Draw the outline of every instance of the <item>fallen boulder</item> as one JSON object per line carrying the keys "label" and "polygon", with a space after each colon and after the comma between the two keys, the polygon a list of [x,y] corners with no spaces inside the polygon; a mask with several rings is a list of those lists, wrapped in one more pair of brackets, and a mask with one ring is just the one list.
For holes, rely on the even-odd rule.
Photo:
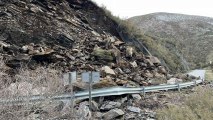
{"label": "fallen boulder", "polygon": [[172,78],[168,80],[167,79],[167,84],[175,84],[179,83],[183,81],[182,79]]}
{"label": "fallen boulder", "polygon": [[113,109],[104,114],[103,117],[104,120],[111,120],[116,118],[117,117],[124,115],[124,112],[120,109],[116,109],[118,108],[114,109]]}
{"label": "fallen boulder", "polygon": [[109,62],[114,60],[115,59],[113,55],[112,51],[108,50],[100,49],[102,48],[96,48],[98,49],[94,49],[94,52],[93,50],[92,54],[96,59],[96,60],[100,61],[101,60],[108,61]]}
{"label": "fallen boulder", "polygon": [[106,74],[111,75],[115,75],[114,69],[113,71],[109,66],[104,66],[103,68],[102,66],[102,71]]}
{"label": "fallen boulder", "polygon": [[127,110],[128,110],[135,113],[140,113],[141,111],[141,109],[137,107],[131,106],[127,106]]}
{"label": "fallen boulder", "polygon": [[106,101],[101,107],[100,109],[103,110],[110,110],[115,108],[119,108],[121,105],[121,103],[112,101]]}

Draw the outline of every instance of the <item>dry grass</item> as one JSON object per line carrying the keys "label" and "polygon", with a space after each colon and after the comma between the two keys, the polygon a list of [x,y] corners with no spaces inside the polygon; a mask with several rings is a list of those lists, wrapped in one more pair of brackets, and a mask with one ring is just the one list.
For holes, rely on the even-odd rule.
{"label": "dry grass", "polygon": [[[0,74],[0,79],[1,83],[0,84],[1,86],[0,93],[2,97],[9,98],[19,96],[42,95],[40,94],[47,95],[52,95],[59,94],[64,92],[63,82],[62,80],[61,73],[56,70],[48,68],[40,67],[36,67],[38,68],[34,70],[30,70],[26,68],[24,68],[17,70],[17,72],[15,76],[10,76],[5,70],[1,69]],[[6,66],[1,67],[4,68],[6,68]]]}
{"label": "dry grass", "polygon": [[174,105],[158,110],[158,117],[157,115],[158,120],[211,120],[213,117],[213,93],[212,88],[208,87],[209,88],[202,88],[198,89],[196,93],[194,93],[185,99],[183,104],[179,106]]}
{"label": "dry grass", "polygon": [[[14,97],[23,96],[29,96],[37,94],[39,95],[50,96],[59,94],[64,93],[65,89],[63,85],[62,77],[62,73],[54,69],[42,67],[43,66],[39,66],[34,70],[30,70],[26,68],[22,68],[16,71],[16,75],[8,75],[8,71],[10,68],[5,65],[4,61],[0,56],[0,91],[1,99],[14,99]],[[23,104],[15,105],[11,105],[0,104],[0,120],[57,120],[62,119],[73,120],[86,119],[91,114],[88,110],[89,108],[83,105],[78,107],[76,104],[75,109],[71,107],[70,101],[65,102],[59,101],[54,101],[47,99],[47,100],[35,103],[31,103],[27,102]],[[71,112],[72,111],[75,113],[71,114]]]}
{"label": "dry grass", "polygon": [[[9,69],[4,63],[3,59],[0,59],[0,84],[1,88],[0,91],[1,99],[13,99],[13,97],[22,96],[30,96],[35,94],[49,96],[64,93],[64,88],[62,78],[61,76],[63,74],[57,71],[58,70],[42,67],[38,67],[34,70],[30,70],[26,68],[24,68],[17,70],[17,72],[15,76],[9,76],[7,70],[10,70]],[[64,102],[47,100],[42,102],[36,103],[30,103],[26,102],[24,105],[9,105],[11,106],[0,104],[0,120],[24,120],[39,119],[43,120],[50,119],[54,119],[59,117],[66,116],[65,118],[71,119],[71,116],[70,111],[74,108],[71,108],[69,104],[67,106]]]}
{"label": "dry grass", "polygon": [[213,71],[211,70],[206,70],[205,79],[208,81],[213,81]]}
{"label": "dry grass", "polygon": [[12,82],[12,81],[11,77],[7,74],[6,75],[6,71],[9,69],[5,64],[3,59],[4,58],[0,56],[0,89],[2,89],[8,86],[6,85]]}
{"label": "dry grass", "polygon": [[54,94],[63,92],[63,84],[62,77],[59,75],[63,74],[61,73],[56,70],[48,68],[40,67],[38,67],[38,68],[34,70],[24,69],[19,70],[19,73],[15,76],[16,82],[26,82],[32,84],[32,88],[45,88],[45,94]]}

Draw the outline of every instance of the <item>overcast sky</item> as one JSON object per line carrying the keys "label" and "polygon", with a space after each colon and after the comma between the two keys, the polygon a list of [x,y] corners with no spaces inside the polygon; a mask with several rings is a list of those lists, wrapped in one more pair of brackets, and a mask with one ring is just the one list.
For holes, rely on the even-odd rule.
{"label": "overcast sky", "polygon": [[99,5],[103,5],[107,7],[107,9],[111,11],[114,15],[120,16],[122,18],[126,18],[134,16],[147,14],[156,12],[160,12],[179,13],[193,15],[197,15],[204,16],[213,17],[213,1],[211,0],[92,0],[95,1]]}

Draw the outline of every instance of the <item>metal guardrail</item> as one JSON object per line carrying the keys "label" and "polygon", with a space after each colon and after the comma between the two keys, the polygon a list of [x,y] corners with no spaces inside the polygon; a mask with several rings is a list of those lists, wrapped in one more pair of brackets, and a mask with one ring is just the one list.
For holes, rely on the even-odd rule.
{"label": "metal guardrail", "polygon": [[[130,94],[143,93],[145,96],[145,93],[150,92],[165,90],[170,90],[175,89],[179,90],[183,88],[187,88],[187,87],[196,85],[201,83],[204,82],[204,79],[200,79],[202,80],[197,80],[195,81],[182,83],[174,84],[168,84],[156,86],[151,86],[134,88],[118,87],[106,88],[98,89],[94,89],[91,93],[92,97],[110,96],[114,96],[126,94]],[[84,91],[82,92],[78,92],[73,94],[75,95],[66,94],[54,96],[44,96],[40,95],[30,96],[22,96],[15,98],[11,98],[10,100],[6,99],[0,99],[0,104],[6,105],[17,104],[33,103],[43,101],[49,100],[52,101],[67,101],[73,98],[76,100],[85,99],[89,98],[89,91]]]}

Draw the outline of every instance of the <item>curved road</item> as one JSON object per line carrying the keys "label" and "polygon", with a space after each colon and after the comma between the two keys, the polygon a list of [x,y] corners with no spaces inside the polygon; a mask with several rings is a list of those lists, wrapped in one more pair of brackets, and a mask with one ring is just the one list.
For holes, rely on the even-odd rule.
{"label": "curved road", "polygon": [[205,79],[205,70],[201,70],[197,69],[199,70],[194,70],[188,73],[188,74],[196,77],[200,77],[200,79]]}

